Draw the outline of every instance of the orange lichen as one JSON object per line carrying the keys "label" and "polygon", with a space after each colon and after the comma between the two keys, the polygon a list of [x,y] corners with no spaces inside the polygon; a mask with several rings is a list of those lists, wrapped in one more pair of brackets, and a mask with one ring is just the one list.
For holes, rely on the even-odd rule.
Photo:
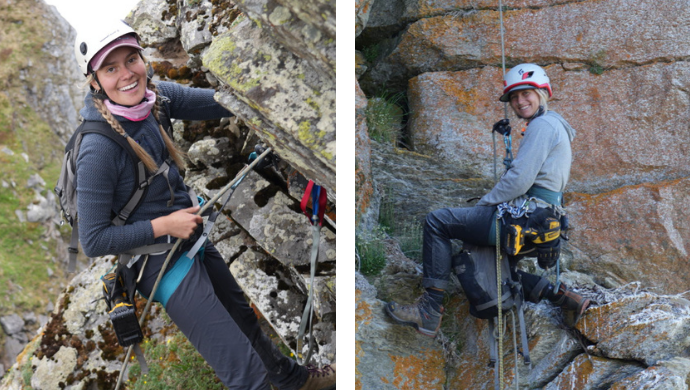
{"label": "orange lichen", "polygon": [[356,377],[355,384],[357,390],[362,389],[361,374],[359,367],[360,361],[360,357],[364,355],[364,351],[361,345],[361,341],[356,341],[355,344],[356,351],[355,362]]}
{"label": "orange lichen", "polygon": [[398,389],[402,390],[435,389],[442,389],[445,382],[445,374],[444,370],[445,362],[441,350],[430,350],[409,356],[399,356],[389,355],[394,365],[394,373],[393,386]]}
{"label": "orange lichen", "polygon": [[361,291],[356,289],[356,317],[355,332],[357,332],[360,325],[366,325],[370,323],[373,317],[372,311],[369,305],[361,299]]}

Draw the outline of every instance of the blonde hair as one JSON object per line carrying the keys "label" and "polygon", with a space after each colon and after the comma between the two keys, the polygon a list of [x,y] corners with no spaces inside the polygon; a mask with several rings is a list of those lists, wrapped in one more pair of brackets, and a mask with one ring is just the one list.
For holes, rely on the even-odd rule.
{"label": "blonde hair", "polygon": [[[95,106],[99,112],[115,131],[126,138],[128,142],[138,157],[149,171],[154,173],[159,168],[153,159],[138,143],[128,136],[124,129],[119,122],[112,114],[101,98],[94,96],[93,99]],[[147,88],[155,93],[157,97],[154,106],[151,111],[157,121],[159,130],[169,154],[180,170],[184,169],[186,165],[184,159],[185,153],[178,149],[170,138],[160,122],[159,111],[161,109],[160,102],[160,97],[154,83],[148,79]],[[95,79],[93,73],[88,75],[87,80],[87,84],[91,84]]]}
{"label": "blonde hair", "polygon": [[542,88],[537,88],[539,89],[535,89],[535,91],[538,95],[539,97],[540,105],[544,107],[544,112],[548,111],[548,107],[549,95],[547,90]]}

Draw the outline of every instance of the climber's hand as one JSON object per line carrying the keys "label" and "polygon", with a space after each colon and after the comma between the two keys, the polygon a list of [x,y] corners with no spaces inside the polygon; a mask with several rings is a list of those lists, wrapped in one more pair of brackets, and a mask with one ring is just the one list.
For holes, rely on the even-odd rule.
{"label": "climber's hand", "polygon": [[511,128],[509,123],[509,119],[505,118],[497,122],[493,125],[492,131],[500,134],[506,136],[506,135],[510,135],[511,131]]}

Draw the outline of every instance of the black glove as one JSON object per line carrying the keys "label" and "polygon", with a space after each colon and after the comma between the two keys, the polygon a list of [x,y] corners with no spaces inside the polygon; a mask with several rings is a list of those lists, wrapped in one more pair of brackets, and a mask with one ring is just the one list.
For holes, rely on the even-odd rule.
{"label": "black glove", "polygon": [[555,240],[551,241],[549,245],[538,245],[536,249],[537,253],[537,259],[539,267],[543,269],[548,269],[554,267],[559,259],[560,255],[560,238]]}
{"label": "black glove", "polygon": [[509,119],[505,118],[497,122],[493,125],[492,131],[500,134],[506,136],[506,135],[510,135],[511,131],[511,128],[509,123]]}
{"label": "black glove", "polygon": [[[253,169],[256,170],[261,170],[266,168],[279,162],[280,158],[271,151],[268,155],[263,158],[263,160],[258,163]],[[255,145],[255,152],[251,153],[249,157],[249,163],[253,162],[260,155],[265,152],[266,148],[259,144]]]}

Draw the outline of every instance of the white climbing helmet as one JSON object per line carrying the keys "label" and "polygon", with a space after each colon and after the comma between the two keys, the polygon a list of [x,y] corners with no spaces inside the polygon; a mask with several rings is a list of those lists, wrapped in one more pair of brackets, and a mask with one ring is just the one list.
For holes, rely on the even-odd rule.
{"label": "white climbing helmet", "polygon": [[[142,50],[138,42],[138,35],[133,29],[121,20],[115,21],[117,22],[94,24],[88,28],[78,32],[74,48],[77,61],[82,74],[85,76],[97,69],[108,54],[117,47],[126,46],[130,46]],[[97,59],[96,63],[89,65],[92,59],[105,47],[108,46],[106,50]]]}
{"label": "white climbing helmet", "polygon": [[537,65],[527,63],[529,64],[521,64],[514,67],[505,75],[503,95],[498,99],[503,102],[509,102],[510,92],[518,90],[529,89],[547,89],[550,98],[552,95],[552,91],[549,78],[543,68]]}

